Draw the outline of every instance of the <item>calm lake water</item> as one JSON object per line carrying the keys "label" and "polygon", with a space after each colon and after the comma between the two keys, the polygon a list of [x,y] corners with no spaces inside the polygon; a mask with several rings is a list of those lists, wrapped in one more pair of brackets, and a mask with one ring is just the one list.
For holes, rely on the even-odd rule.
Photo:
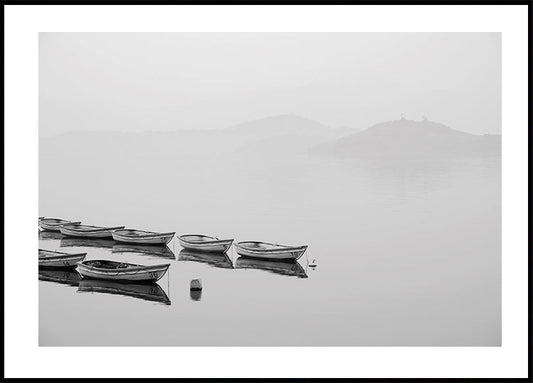
{"label": "calm lake water", "polygon": [[[109,241],[82,241],[40,234],[40,248],[87,252],[87,259],[108,259],[144,264],[171,263],[170,271],[154,287],[78,280],[77,273],[39,271],[39,342],[41,346],[497,346],[501,344],[501,159],[361,159],[339,160],[301,156],[270,158],[231,155],[197,156],[162,155],[108,158],[95,153],[95,157],[65,158],[40,155],[40,216],[59,217],[96,225],[116,225],[156,231],[175,231],[179,234],[200,233],[244,240],[256,240],[309,246],[308,253],[295,265],[239,260],[233,249],[227,256],[199,257],[184,252],[174,240],[164,252],[129,247]],[[191,295],[189,284],[193,278],[201,278],[204,286],[201,296]],[[307,267],[314,259],[318,267]]]}

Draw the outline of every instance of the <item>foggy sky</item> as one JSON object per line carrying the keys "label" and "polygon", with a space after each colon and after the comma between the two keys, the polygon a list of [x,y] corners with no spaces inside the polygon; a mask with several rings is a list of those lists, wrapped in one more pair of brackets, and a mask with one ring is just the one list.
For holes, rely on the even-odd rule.
{"label": "foggy sky", "polygon": [[78,130],[160,131],[184,129],[220,129],[249,120],[280,114],[296,114],[335,127],[365,128],[376,123],[399,118],[403,112],[408,119],[421,119],[422,115],[457,129],[476,134],[501,132],[501,38],[499,33],[41,33],[39,47],[40,135],[47,136]]}

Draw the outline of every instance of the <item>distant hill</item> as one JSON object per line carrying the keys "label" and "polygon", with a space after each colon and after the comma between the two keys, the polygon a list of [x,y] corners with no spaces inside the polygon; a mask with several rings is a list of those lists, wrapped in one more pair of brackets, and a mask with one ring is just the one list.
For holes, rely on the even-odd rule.
{"label": "distant hill", "polygon": [[109,131],[75,131],[51,137],[41,138],[40,143],[40,152],[44,155],[97,156],[102,153],[112,153],[119,159],[134,155],[139,156],[165,156],[183,154],[191,154],[202,155],[222,153],[256,154],[261,153],[274,153],[278,151],[286,153],[301,153],[318,144],[353,133],[355,130],[348,128],[331,128],[313,120],[291,115],[280,115],[246,122],[224,129],[202,130],[178,130],[170,132],[149,132],[145,133]]}
{"label": "distant hill", "polygon": [[363,131],[320,144],[309,150],[310,154],[347,157],[356,156],[485,156],[501,156],[501,135],[475,135],[459,131],[439,123],[426,120],[420,121],[402,119],[377,124]]}

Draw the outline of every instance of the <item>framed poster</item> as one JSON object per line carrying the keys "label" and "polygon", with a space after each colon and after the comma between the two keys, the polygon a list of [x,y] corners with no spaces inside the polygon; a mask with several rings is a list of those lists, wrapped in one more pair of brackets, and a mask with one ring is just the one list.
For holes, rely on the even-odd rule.
{"label": "framed poster", "polygon": [[[5,6],[6,121],[5,377],[10,378],[521,378],[527,377],[527,207],[527,5],[190,5],[9,5]],[[38,264],[29,254],[39,252]]]}

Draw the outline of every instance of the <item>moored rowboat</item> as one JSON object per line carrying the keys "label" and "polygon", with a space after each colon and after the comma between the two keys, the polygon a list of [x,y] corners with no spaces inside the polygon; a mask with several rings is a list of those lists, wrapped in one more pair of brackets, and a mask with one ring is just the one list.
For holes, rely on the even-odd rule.
{"label": "moored rowboat", "polygon": [[153,244],[166,245],[171,241],[175,234],[175,232],[161,233],[132,229],[125,229],[121,229],[112,231],[112,236],[115,241],[122,242],[138,244],[148,244],[155,245]]}
{"label": "moored rowboat", "polygon": [[39,267],[49,267],[62,268],[75,267],[77,263],[83,261],[87,253],[68,253],[39,249]]}
{"label": "moored rowboat", "polygon": [[236,252],[240,255],[249,257],[260,258],[284,260],[297,260],[304,254],[307,248],[307,245],[299,246],[289,246],[256,241],[245,241],[235,244]]}
{"label": "moored rowboat", "polygon": [[189,234],[187,235],[177,236],[180,245],[186,249],[194,250],[198,250],[206,252],[226,252],[231,246],[233,239],[218,239],[217,237],[213,237],[204,235],[194,234]]}
{"label": "moored rowboat", "polygon": [[60,226],[66,224],[78,224],[82,222],[75,222],[62,219],[55,218],[51,218],[39,217],[38,226],[43,230],[59,232],[60,230]]}
{"label": "moored rowboat", "polygon": [[79,262],[77,269],[81,276],[85,278],[112,280],[124,282],[155,282],[161,278],[167,271],[170,265],[171,264],[164,264],[147,266],[106,260],[91,260],[89,261]]}
{"label": "moored rowboat", "polygon": [[62,234],[66,236],[76,237],[97,238],[108,238],[112,237],[112,231],[118,229],[123,229],[125,226],[109,227],[105,227],[86,225],[77,224],[65,224],[60,226],[59,229]]}

